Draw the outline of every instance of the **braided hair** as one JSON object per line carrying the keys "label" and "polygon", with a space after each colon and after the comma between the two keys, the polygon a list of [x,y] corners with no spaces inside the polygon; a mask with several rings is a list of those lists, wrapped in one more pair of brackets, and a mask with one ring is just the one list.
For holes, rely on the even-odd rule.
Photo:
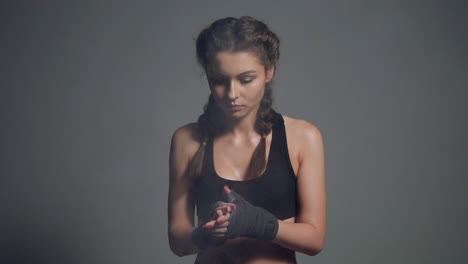
{"label": "braided hair", "polygon": [[[245,51],[254,52],[266,70],[275,67],[279,57],[279,39],[263,22],[248,16],[243,16],[239,18],[228,17],[217,20],[200,32],[196,40],[197,61],[203,68],[206,72],[210,71],[215,57],[218,52],[225,51],[234,52]],[[190,164],[189,172],[193,177],[197,177],[201,175],[202,167],[206,144],[224,131],[225,125],[222,111],[215,101],[211,93],[203,109],[203,113],[198,117],[199,133],[201,143]],[[254,152],[249,167],[249,175],[259,176],[265,168],[266,164],[266,138],[273,126],[274,112],[272,108],[272,81],[266,83],[265,92],[260,104],[255,123],[255,131],[261,135],[261,140]]]}

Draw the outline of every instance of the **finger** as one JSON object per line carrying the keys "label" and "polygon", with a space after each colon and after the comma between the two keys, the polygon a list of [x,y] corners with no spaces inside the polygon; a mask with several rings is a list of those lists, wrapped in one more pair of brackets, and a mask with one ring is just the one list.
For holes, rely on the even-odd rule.
{"label": "finger", "polygon": [[210,220],[211,221],[217,221],[217,219],[218,219],[224,215],[226,214],[223,211],[219,210],[214,213],[213,214]]}
{"label": "finger", "polygon": [[208,229],[213,228],[216,224],[216,220],[212,220],[208,222],[203,225],[204,230],[205,229]]}
{"label": "finger", "polygon": [[231,203],[224,203],[223,205],[216,208],[217,209],[222,209],[227,210],[230,206],[231,208],[231,209],[237,206],[235,205],[237,204]]}
{"label": "finger", "polygon": [[226,214],[230,212],[235,208],[235,204],[231,203],[227,203],[223,206],[222,211],[223,209],[223,214]]}
{"label": "finger", "polygon": [[224,221],[220,221],[219,223],[215,223],[213,227],[209,229],[212,230],[213,230],[217,228],[226,227],[229,225],[229,219],[225,219]]}
{"label": "finger", "polygon": [[236,205],[232,203],[230,203],[227,208],[228,213],[229,212],[233,211],[236,207]]}
{"label": "finger", "polygon": [[230,213],[227,213],[227,214],[220,217],[216,220],[216,224],[218,225],[228,220],[229,220],[230,216]]}
{"label": "finger", "polygon": [[222,215],[224,215],[231,211],[232,211],[233,207],[235,207],[235,205],[230,203],[224,203],[223,205],[216,208],[215,207],[215,212],[212,213],[211,219],[217,218]]}
{"label": "finger", "polygon": [[224,209],[228,207],[231,203],[224,202],[220,202],[216,208],[217,210],[220,209]]}
{"label": "finger", "polygon": [[223,233],[227,232],[227,227],[219,227],[221,228],[217,228],[206,231],[208,233],[212,235],[217,234]]}
{"label": "finger", "polygon": [[215,224],[217,225],[225,221],[225,216],[221,216],[219,217],[214,221],[216,221]]}
{"label": "finger", "polygon": [[225,203],[225,204],[222,208],[224,214],[226,214],[230,212],[235,208],[235,204],[231,203]]}
{"label": "finger", "polygon": [[229,220],[227,220],[222,223],[216,225],[215,228],[220,228],[227,227],[229,224]]}

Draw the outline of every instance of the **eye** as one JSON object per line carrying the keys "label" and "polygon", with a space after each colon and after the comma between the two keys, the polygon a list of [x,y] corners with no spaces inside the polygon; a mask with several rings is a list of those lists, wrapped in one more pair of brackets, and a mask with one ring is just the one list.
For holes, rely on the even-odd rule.
{"label": "eye", "polygon": [[247,84],[253,81],[253,78],[249,78],[247,79],[242,79],[239,81],[243,84]]}

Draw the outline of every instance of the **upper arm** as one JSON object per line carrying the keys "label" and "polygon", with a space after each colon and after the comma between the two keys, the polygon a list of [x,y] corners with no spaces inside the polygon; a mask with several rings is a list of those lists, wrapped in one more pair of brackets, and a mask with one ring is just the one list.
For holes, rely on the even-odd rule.
{"label": "upper arm", "polygon": [[321,133],[317,127],[305,121],[300,121],[300,127],[297,131],[301,143],[298,156],[299,162],[299,166],[297,175],[297,179],[299,206],[299,211],[295,221],[310,224],[316,228],[321,235],[323,240],[325,239],[326,225],[326,198],[325,175],[325,168],[324,147]]}
{"label": "upper arm", "polygon": [[191,181],[188,175],[188,168],[193,151],[194,145],[190,130],[187,125],[176,130],[172,136],[169,161],[169,177],[168,210],[168,219],[169,231],[173,231],[177,228],[193,228],[194,224],[194,208],[195,206],[192,198],[190,195]]}

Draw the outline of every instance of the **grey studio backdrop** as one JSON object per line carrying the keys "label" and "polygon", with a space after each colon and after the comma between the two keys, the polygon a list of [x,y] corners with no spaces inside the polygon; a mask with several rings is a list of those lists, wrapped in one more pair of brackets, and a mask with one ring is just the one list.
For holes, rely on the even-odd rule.
{"label": "grey studio backdrop", "polygon": [[0,246],[3,258],[30,263],[193,263],[195,256],[177,257],[169,249],[167,234],[168,157],[172,132],[178,127],[196,120],[209,93],[201,68],[196,64],[194,39],[199,31],[215,19],[227,16],[251,15],[266,22],[281,38],[281,55],[274,88],[274,107],[282,114],[311,121],[321,130],[325,142],[328,215],[326,248],[315,257],[297,254],[299,263],[468,263],[466,252],[467,218],[467,74],[468,70],[466,5],[461,1],[402,1],[395,1],[267,1],[147,1],[143,2],[23,1],[1,2],[1,48],[0,107],[1,111]]}

